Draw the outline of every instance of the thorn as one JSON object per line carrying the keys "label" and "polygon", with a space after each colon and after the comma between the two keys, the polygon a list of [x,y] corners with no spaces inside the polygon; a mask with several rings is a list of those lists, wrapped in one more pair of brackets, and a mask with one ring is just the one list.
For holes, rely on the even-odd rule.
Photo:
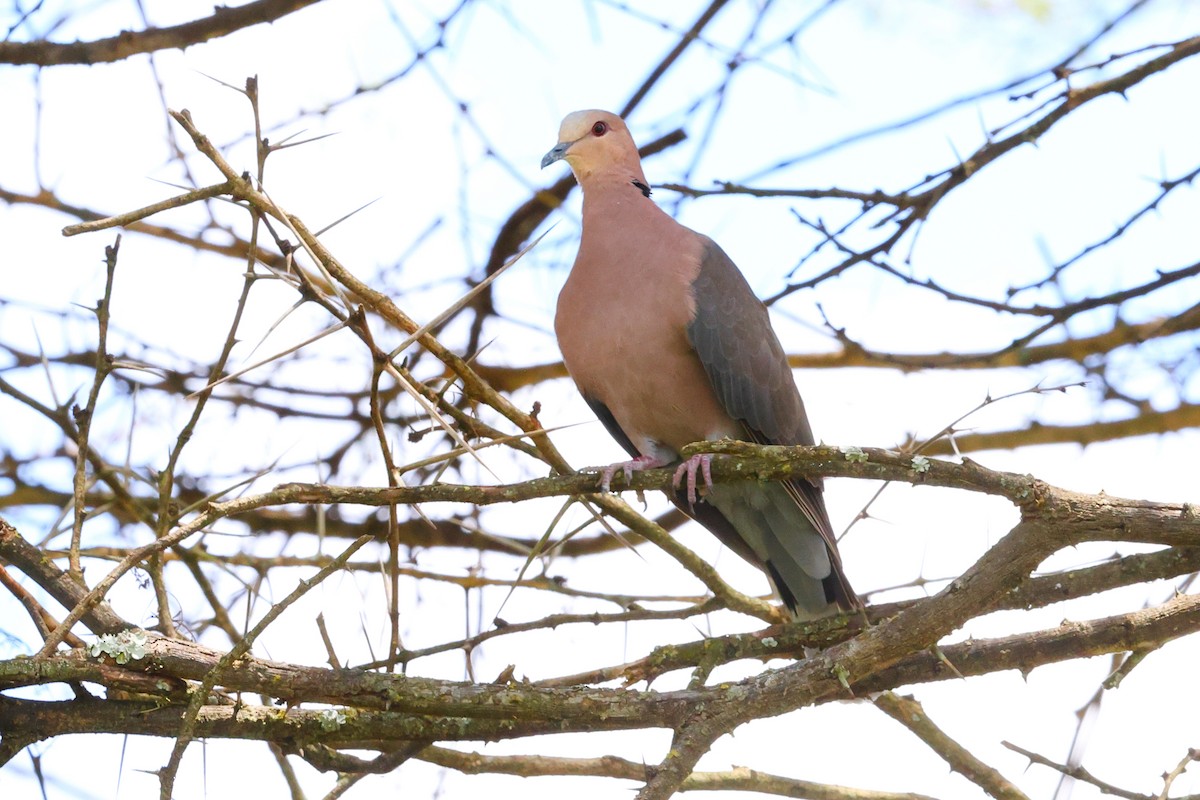
{"label": "thorn", "polygon": [[849,684],[849,674],[845,667],[838,663],[836,663],[831,670],[832,674],[836,677],[840,685],[848,692],[851,697],[855,696]]}

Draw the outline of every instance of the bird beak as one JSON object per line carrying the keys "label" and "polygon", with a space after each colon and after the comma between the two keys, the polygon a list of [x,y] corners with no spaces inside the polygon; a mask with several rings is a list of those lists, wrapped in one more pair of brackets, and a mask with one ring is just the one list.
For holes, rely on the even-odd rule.
{"label": "bird beak", "polygon": [[574,142],[560,142],[551,149],[543,158],[541,162],[541,168],[544,168],[555,162],[564,158],[568,150]]}

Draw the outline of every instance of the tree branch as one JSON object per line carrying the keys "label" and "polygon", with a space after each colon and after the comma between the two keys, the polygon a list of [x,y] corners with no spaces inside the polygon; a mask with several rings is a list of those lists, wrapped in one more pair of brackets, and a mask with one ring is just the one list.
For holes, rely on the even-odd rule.
{"label": "tree branch", "polygon": [[222,37],[251,26],[273,21],[321,0],[255,0],[239,7],[216,6],[211,16],[165,28],[150,28],[136,32],[125,31],[113,37],[92,41],[77,41],[72,43],[0,41],[0,64],[52,66],[67,64],[92,64],[117,62],[138,55],[165,49],[183,49],[203,42]]}
{"label": "tree branch", "polygon": [[997,771],[977,758],[948,735],[929,719],[920,703],[908,696],[899,696],[889,691],[879,694],[874,700],[875,706],[911,731],[947,763],[953,771],[957,772],[984,790],[988,796],[1000,800],[1028,800],[1027,796]]}

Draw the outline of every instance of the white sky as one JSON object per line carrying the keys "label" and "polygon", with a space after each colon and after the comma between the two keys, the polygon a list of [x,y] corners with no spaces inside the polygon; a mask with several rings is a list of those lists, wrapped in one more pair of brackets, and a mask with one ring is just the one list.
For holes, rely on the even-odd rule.
{"label": "white sky", "polygon": [[[338,134],[272,157],[266,182],[273,197],[317,228],[378,197],[379,201],[322,238],[345,264],[389,290],[417,320],[429,319],[462,291],[461,276],[478,276],[497,226],[533,190],[559,178],[562,167],[537,170],[564,113],[581,107],[619,107],[674,37],[607,3],[478,4],[448,30],[448,46],[402,81],[321,116],[295,121],[296,109],[314,109],[408,65],[412,51],[380,2],[327,2],[267,27],[155,59],[169,106],[186,109],[237,164],[252,167],[246,102],[205,75],[236,84],[257,73],[270,136]],[[1123,4],[1063,0],[1042,20],[1004,3],[881,3],[839,3],[788,49],[739,72],[691,184],[745,179],[782,160],[1049,65]],[[1002,159],[939,205],[916,246],[913,269],[959,291],[996,297],[1095,241],[1157,193],[1156,181],[1188,172],[1200,163],[1200,64],[1184,62],[1120,98],[1105,98],[1075,114],[1041,142]],[[163,198],[181,177],[164,144],[165,121],[145,58],[88,69],[0,70],[0,187],[31,193],[40,179],[64,200],[115,214]],[[756,723],[718,742],[700,769],[743,765],[802,779],[959,798],[982,796],[897,725],[860,701],[834,704]],[[1080,708],[1111,666],[1107,658],[914,689],[933,720],[1034,797],[1050,797],[1057,778],[1000,747],[1001,739],[1064,760]],[[872,369],[798,373],[817,436],[827,442],[892,447],[910,433],[931,434],[987,396],[1081,377],[1061,364],[1026,370],[903,375]],[[1026,322],[964,310],[861,269],[779,303],[775,322],[790,350],[829,350],[816,305],[858,342],[895,351],[987,350],[1019,336]],[[959,574],[1014,522],[1005,504],[960,493],[896,486],[844,542],[844,561],[862,592]],[[1,297],[26,303],[0,307],[0,337],[35,350],[90,346],[93,328],[81,323],[64,332],[54,314],[95,300],[103,284],[102,252],[112,233],[63,239],[57,231],[74,220],[28,207],[0,207]],[[1105,702],[1083,763],[1099,777],[1136,792],[1158,792],[1161,774],[1193,747],[1200,700],[1191,687],[1200,644],[1186,639],[1150,656]],[[212,359],[224,337],[243,266],[126,234],[117,279],[114,325],[189,358]],[[1029,108],[998,97],[964,106],[923,125],[841,149],[754,182],[768,186],[901,190],[978,147],[984,132]],[[1099,445],[1043,447],[977,456],[987,466],[1026,472],[1067,488],[1162,500],[1197,500],[1193,464],[1200,437],[1194,431]],[[776,292],[814,237],[796,224],[792,210],[835,223],[853,208],[822,203],[713,198],[681,205],[681,219],[719,240],[763,296]],[[497,284],[497,306],[508,320],[489,327],[486,363],[529,364],[557,358],[548,320],[579,232],[575,195],[545,241]],[[758,3],[734,3],[670,75],[629,120],[641,141],[685,124],[693,139],[645,165],[652,184],[673,181],[691,164],[711,103],[689,118],[689,106],[722,78],[723,48],[738,43]],[[500,637],[476,653],[476,675],[488,680],[511,662],[532,679],[638,658],[658,643],[697,637],[691,623],[622,629],[569,627],[531,637]],[[1114,245],[1065,275],[1064,290],[1073,296],[1129,285],[1196,260],[1197,192],[1185,187]],[[66,738],[39,747],[53,797],[116,795],[150,796],[170,741]],[[202,427],[187,457],[193,471],[244,469],[248,445],[260,463],[299,465],[262,483],[322,478],[315,464],[340,433],[244,415]],[[278,660],[324,663],[311,619],[323,611],[348,659],[368,658],[358,626],[385,642],[378,578],[333,580],[292,610],[258,651]],[[412,762],[392,775],[365,780],[354,797],[401,790],[408,796],[612,797],[612,781],[467,777]],[[178,798],[285,792],[262,744],[194,744],[177,785]],[[647,548],[553,567],[577,588],[695,593],[698,585],[662,555]],[[579,467],[621,457],[565,381],[518,393],[519,406],[541,401],[548,425],[586,422],[555,437]],[[971,426],[1002,430],[1034,417],[1053,424],[1125,416],[1129,409],[1077,388],[1064,396],[1022,397],[971,418]],[[565,736],[488,746],[486,752],[543,752],[660,760],[670,736],[655,732]],[[1186,36],[1200,28],[1200,5],[1154,1],[1085,60]],[[1130,610],[1146,593],[1135,589],[1029,614],[995,615],[970,626],[973,636],[993,636]],[[464,626],[461,592],[424,587],[412,595],[407,644],[417,648]],[[1143,356],[1122,355],[1123,386],[1160,404],[1200,398],[1197,378],[1177,388]],[[186,411],[143,397],[131,451],[153,464]],[[56,32],[55,39],[95,38],[139,23],[132,3],[106,3]],[[0,433],[17,452],[46,452],[58,439],[0,397]],[[681,536],[744,591],[765,591],[763,579],[697,529]],[[310,351],[345,355],[345,363],[298,375],[305,382],[362,381],[361,358],[343,333]],[[241,360],[294,301],[286,291],[265,290],[253,304]],[[1196,280],[1121,310],[1131,322],[1185,308],[1200,299]],[[496,528],[541,533],[558,504],[540,503],[488,512]],[[260,348],[259,356],[290,346],[327,323],[307,309],[288,319]],[[838,480],[827,491],[834,522],[851,520],[874,486]],[[205,2],[146,2],[152,20],[164,24],[208,13]],[[153,614],[152,597],[128,580],[117,595],[118,606],[135,620]],[[543,596],[516,595],[504,609],[508,619],[533,619],[553,611]],[[129,408],[114,404],[96,434],[109,444],[128,438]],[[15,797],[36,796],[24,756],[0,771]],[[397,11],[419,40],[446,3]],[[462,678],[461,654],[419,665],[424,674]],[[420,565],[445,570],[471,566],[465,555],[422,553]],[[1056,556],[1052,567],[1102,558],[1115,548],[1098,546]],[[753,620],[714,616],[711,632],[753,629]],[[1075,336],[1108,326],[1111,310],[1079,319]],[[817,2],[773,10],[772,25],[803,17]],[[508,480],[528,477],[527,468],[502,459],[488,464]],[[388,268],[439,218],[443,222],[396,271]],[[157,221],[187,228],[204,217],[184,209]],[[702,5],[679,3],[670,11],[684,28]],[[297,765],[315,797],[331,780]],[[198,159],[189,161],[199,182],[215,182],[215,171]],[[1177,792],[1200,792],[1200,770],[1177,781]],[[47,398],[45,378],[28,373],[22,383]],[[513,575],[520,564],[495,559],[492,575]],[[88,377],[59,375],[63,397]],[[262,771],[231,769],[252,751]],[[1194,360],[1195,338],[1172,346]],[[717,673],[730,680],[748,668],[735,664]],[[381,482],[377,466],[366,466],[361,480]],[[14,619],[14,604],[3,596],[0,617]],[[440,85],[469,106],[465,119]],[[1172,588],[1158,585],[1147,600],[1161,602]],[[687,680],[677,674],[654,684],[660,690]],[[503,595],[486,594],[490,620]],[[677,198],[661,189],[654,196],[669,207]],[[49,521],[30,514],[30,533]],[[1073,798],[1099,796],[1081,784]],[[818,258],[803,275],[833,263]],[[39,122],[38,158],[29,159]]]}

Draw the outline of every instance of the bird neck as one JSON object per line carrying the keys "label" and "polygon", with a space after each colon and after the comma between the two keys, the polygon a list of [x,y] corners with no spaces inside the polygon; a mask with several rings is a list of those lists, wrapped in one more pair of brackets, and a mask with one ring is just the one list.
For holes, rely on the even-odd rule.
{"label": "bird neck", "polygon": [[640,169],[625,168],[620,170],[608,170],[602,173],[593,173],[581,181],[583,192],[583,215],[586,221],[590,217],[619,217],[628,212],[645,213],[648,206],[658,212],[658,207],[650,197],[650,189]]}

